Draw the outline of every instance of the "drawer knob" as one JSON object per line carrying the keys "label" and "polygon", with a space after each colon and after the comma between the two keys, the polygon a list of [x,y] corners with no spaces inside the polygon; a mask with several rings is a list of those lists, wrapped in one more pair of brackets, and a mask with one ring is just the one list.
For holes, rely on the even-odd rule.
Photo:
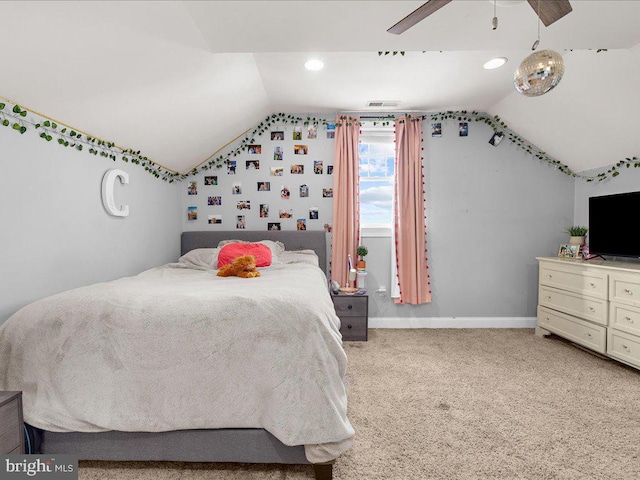
{"label": "drawer knob", "polygon": [[629,318],[631,317],[626,316],[625,318],[624,316],[624,320],[625,320],[630,323],[632,324],[634,323],[633,319]]}
{"label": "drawer knob", "polygon": [[591,312],[595,312],[596,310],[595,308],[590,306],[589,309]]}
{"label": "drawer knob", "polygon": [[592,334],[590,333],[586,333],[586,336],[590,338],[592,337]]}
{"label": "drawer knob", "polygon": [[353,307],[350,303],[348,306],[348,309],[352,309]]}
{"label": "drawer knob", "polygon": [[593,288],[597,287],[596,286],[596,284],[594,283],[590,283],[590,286]]}
{"label": "drawer knob", "polygon": [[551,274],[549,274],[546,276],[550,279],[552,279],[553,278]]}
{"label": "drawer knob", "polygon": [[633,291],[629,289],[625,289],[624,291],[629,295],[633,295]]}
{"label": "drawer knob", "polygon": [[551,300],[552,298],[552,296],[548,295],[547,294],[547,298],[546,296],[547,300]]}
{"label": "drawer knob", "polygon": [[622,345],[623,349],[627,351],[628,352],[630,352],[631,351],[629,347],[626,345]]}
{"label": "drawer knob", "polygon": [[350,323],[347,327],[348,329],[352,329],[352,325]]}

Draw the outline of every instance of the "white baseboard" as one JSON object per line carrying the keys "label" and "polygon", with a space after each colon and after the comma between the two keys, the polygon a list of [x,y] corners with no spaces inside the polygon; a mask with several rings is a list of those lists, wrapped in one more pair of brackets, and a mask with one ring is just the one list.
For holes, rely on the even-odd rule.
{"label": "white baseboard", "polygon": [[536,324],[536,317],[435,317],[431,318],[423,317],[412,317],[408,318],[398,317],[370,317],[368,321],[369,328],[535,328]]}

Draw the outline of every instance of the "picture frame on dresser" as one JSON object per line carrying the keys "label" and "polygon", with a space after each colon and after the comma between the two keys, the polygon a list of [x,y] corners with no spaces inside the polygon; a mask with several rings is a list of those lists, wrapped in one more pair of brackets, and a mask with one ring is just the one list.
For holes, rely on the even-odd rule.
{"label": "picture frame on dresser", "polygon": [[582,258],[581,255],[581,246],[573,244],[561,244],[559,248],[558,254],[557,256],[561,258],[569,258],[578,259]]}

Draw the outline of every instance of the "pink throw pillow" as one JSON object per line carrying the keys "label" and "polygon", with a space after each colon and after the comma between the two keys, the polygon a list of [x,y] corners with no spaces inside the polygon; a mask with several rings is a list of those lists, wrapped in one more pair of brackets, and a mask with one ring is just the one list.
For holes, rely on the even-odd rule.
{"label": "pink throw pillow", "polygon": [[271,265],[272,259],[272,253],[270,248],[264,244],[256,243],[231,243],[223,246],[218,255],[218,269],[227,264],[231,263],[234,259],[244,255],[251,255],[255,257],[257,267],[265,267]]}

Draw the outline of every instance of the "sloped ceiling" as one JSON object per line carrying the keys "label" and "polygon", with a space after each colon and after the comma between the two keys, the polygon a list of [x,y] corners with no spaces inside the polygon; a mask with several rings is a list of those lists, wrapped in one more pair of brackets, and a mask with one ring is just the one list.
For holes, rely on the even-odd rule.
{"label": "sloped ceiling", "polygon": [[[139,150],[166,168],[185,173],[272,112],[363,112],[369,100],[400,100],[398,111],[480,110],[501,116],[510,127],[576,171],[607,165],[640,152],[634,115],[640,101],[635,85],[639,73],[640,2],[572,0],[573,12],[548,28],[541,26],[541,48],[552,48],[565,57],[565,75],[558,88],[539,98],[526,98],[516,93],[512,84],[513,71],[528,54],[537,34],[537,17],[527,2],[497,2],[516,5],[498,8],[499,28],[492,32],[493,2],[456,0],[398,37],[385,30],[423,3],[419,1],[332,1],[0,2],[4,40],[0,45],[3,74],[0,80],[0,95],[94,135]],[[499,70],[483,71],[482,63],[496,56],[506,56],[510,62]],[[311,56],[323,59],[325,70],[310,73],[302,65]],[[407,51],[406,56],[378,56],[377,51]]]}

